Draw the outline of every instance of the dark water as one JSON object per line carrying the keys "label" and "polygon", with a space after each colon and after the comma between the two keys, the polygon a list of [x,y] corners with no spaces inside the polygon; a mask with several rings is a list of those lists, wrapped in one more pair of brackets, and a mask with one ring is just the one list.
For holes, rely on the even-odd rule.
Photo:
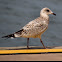
{"label": "dark water", "polygon": [[[10,34],[16,32],[14,31],[18,31],[20,29],[26,24],[30,21],[38,17],[39,17],[40,10],[45,7],[47,7],[51,9],[51,10],[57,14],[57,16],[56,17],[52,15],[50,15],[50,22],[48,30],[42,35],[42,39],[45,45],[48,46],[62,46],[62,0],[0,0],[0,47],[11,47],[15,46],[13,47],[18,46],[26,46],[27,42],[26,43],[26,38],[22,38],[10,39],[3,39],[1,38],[2,36]],[[41,44],[39,39],[30,39],[30,45],[34,46],[32,45],[38,46],[42,46],[42,44]]]}

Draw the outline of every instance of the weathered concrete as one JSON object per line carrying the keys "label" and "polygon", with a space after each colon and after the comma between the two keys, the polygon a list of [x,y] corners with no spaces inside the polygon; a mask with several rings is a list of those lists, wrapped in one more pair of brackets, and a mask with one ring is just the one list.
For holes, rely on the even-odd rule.
{"label": "weathered concrete", "polygon": [[24,54],[12,55],[0,55],[0,61],[62,61],[62,53],[49,53],[47,54]]}

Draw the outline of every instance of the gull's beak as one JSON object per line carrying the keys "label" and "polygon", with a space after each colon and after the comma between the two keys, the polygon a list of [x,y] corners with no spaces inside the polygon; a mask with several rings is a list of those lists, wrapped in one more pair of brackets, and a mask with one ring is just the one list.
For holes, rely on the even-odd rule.
{"label": "gull's beak", "polygon": [[53,12],[52,14],[56,16],[55,12],[54,14]]}

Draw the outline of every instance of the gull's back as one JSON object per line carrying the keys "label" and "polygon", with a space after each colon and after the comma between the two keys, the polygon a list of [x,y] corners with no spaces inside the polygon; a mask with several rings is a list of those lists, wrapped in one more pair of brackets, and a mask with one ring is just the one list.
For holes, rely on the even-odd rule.
{"label": "gull's back", "polygon": [[17,35],[21,37],[30,38],[40,38],[42,33],[46,31],[45,30],[48,28],[48,24],[46,20],[47,19],[41,18],[43,17],[39,17],[34,20],[30,22],[22,28],[23,30],[21,34],[17,33],[14,34]]}

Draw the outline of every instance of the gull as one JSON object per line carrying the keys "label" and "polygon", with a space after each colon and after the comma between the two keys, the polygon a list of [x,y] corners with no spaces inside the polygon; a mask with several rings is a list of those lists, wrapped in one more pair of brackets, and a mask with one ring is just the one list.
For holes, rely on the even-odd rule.
{"label": "gull", "polygon": [[12,34],[5,36],[1,37],[4,38],[13,38],[22,37],[27,38],[27,47],[29,50],[29,38],[39,38],[44,48],[46,49],[46,48],[42,40],[41,39],[41,35],[47,30],[49,22],[49,14],[52,14],[56,16],[56,14],[52,12],[49,8],[46,7],[44,8],[40,11],[40,16],[37,18],[31,21],[23,27],[23,28],[16,32]]}

